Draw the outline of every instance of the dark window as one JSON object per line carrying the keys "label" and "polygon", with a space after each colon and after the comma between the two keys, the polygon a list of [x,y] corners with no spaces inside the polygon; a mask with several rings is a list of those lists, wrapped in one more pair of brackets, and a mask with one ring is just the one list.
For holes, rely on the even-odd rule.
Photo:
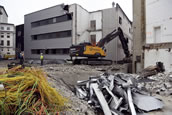
{"label": "dark window", "polygon": [[7,38],[10,38],[10,36],[11,35],[7,34]]}
{"label": "dark window", "polygon": [[1,38],[4,38],[4,35],[1,35]]}
{"label": "dark window", "polygon": [[45,49],[47,50],[39,49],[32,49],[31,52],[33,54],[39,54],[43,52],[45,55],[52,55],[59,54],[60,55],[69,54],[69,49],[68,48],[66,49]]}
{"label": "dark window", "polygon": [[7,40],[7,46],[10,46],[10,42],[11,41]]}
{"label": "dark window", "polygon": [[71,37],[72,33],[71,35],[71,30],[67,30],[69,31],[65,31],[50,33],[37,35],[33,35],[31,36],[33,40],[38,40],[49,39],[60,38]]}
{"label": "dark window", "polygon": [[1,44],[0,45],[4,46],[2,45],[4,45],[4,41],[2,40],[1,39]]}
{"label": "dark window", "polygon": [[0,50],[3,51],[3,48]]}
{"label": "dark window", "polygon": [[96,43],[96,35],[91,35],[90,38],[91,44],[95,45]]}
{"label": "dark window", "polygon": [[10,30],[10,27],[7,27],[7,30]]}
{"label": "dark window", "polygon": [[92,30],[96,30],[96,20],[92,20],[90,23],[90,26]]}
{"label": "dark window", "polygon": [[34,27],[42,26],[50,24],[57,23],[65,21],[71,20],[71,17],[69,16],[70,14],[66,15],[65,15],[51,18],[47,19],[34,22],[31,23],[31,26]]}
{"label": "dark window", "polygon": [[10,52],[7,52],[7,54],[10,54]]}
{"label": "dark window", "polygon": [[122,24],[122,19],[123,18],[119,17],[119,24],[123,25]]}
{"label": "dark window", "polygon": [[4,27],[1,27],[1,30],[4,30]]}

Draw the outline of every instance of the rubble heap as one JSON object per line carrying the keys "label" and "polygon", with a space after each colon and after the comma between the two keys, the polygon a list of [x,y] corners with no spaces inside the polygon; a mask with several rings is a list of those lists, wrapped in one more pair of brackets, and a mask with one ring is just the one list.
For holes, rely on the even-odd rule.
{"label": "rubble heap", "polygon": [[144,90],[151,93],[155,94],[159,94],[163,96],[168,96],[172,95],[172,73],[164,74],[166,73],[158,73],[158,74],[144,78],[140,78],[140,77],[137,78],[139,82],[138,81],[138,85],[139,89]]}
{"label": "rubble heap", "polygon": [[130,114],[135,115],[138,113],[148,112],[154,110],[160,109],[164,106],[163,102],[153,97],[147,95],[143,92],[137,88],[137,81],[132,75],[128,74],[124,74],[120,73],[111,75],[106,73],[104,73],[99,76],[93,77],[93,76],[88,79],[90,80],[82,81],[78,81],[77,85],[76,86],[76,94],[79,98],[84,100],[88,102],[90,105],[94,106],[97,110],[101,110],[105,115],[113,115]]}

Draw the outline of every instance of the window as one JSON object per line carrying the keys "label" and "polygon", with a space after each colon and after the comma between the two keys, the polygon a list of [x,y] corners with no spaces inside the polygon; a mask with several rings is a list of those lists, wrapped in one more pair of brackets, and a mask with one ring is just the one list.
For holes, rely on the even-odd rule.
{"label": "window", "polygon": [[130,27],[129,29],[129,33],[132,33],[132,31]]}
{"label": "window", "polygon": [[7,27],[7,30],[10,30],[10,27]]}
{"label": "window", "polygon": [[8,55],[10,55],[10,52],[7,52]]}
{"label": "window", "polygon": [[154,43],[160,43],[161,41],[161,27],[159,26],[160,27],[155,27],[154,30]]}
{"label": "window", "polygon": [[9,48],[6,50],[10,51]]}
{"label": "window", "polygon": [[90,25],[90,26],[92,30],[96,30],[96,20],[91,20]]}
{"label": "window", "polygon": [[68,15],[64,15],[60,16],[47,19],[34,22],[31,23],[32,28],[33,27],[37,27],[46,25],[50,24],[57,23],[65,21],[71,20],[71,16],[70,15],[72,14],[66,14]]}
{"label": "window", "polygon": [[11,41],[7,40],[7,46],[10,46],[10,42]]}
{"label": "window", "polygon": [[1,27],[1,30],[4,30],[4,27]]}
{"label": "window", "polygon": [[0,45],[4,46],[2,45],[4,45],[4,41],[2,40],[1,39],[1,44]]}
{"label": "window", "polygon": [[1,35],[1,38],[4,38],[4,35]]}
{"label": "window", "polygon": [[7,33],[7,38],[10,38],[10,33]]}
{"label": "window", "polygon": [[71,34],[71,30],[66,31],[56,32],[44,34],[36,35],[32,35],[31,38],[32,36],[32,40],[38,40],[49,39],[60,38],[71,37],[72,33]]}
{"label": "window", "polygon": [[3,48],[0,50],[3,51]]}
{"label": "window", "polygon": [[122,25],[122,19],[123,18],[119,17],[119,24]]}
{"label": "window", "polygon": [[3,14],[1,10],[0,11],[0,15],[2,15]]}
{"label": "window", "polygon": [[40,52],[44,52],[44,54],[49,55],[59,54],[60,55],[69,54],[69,49],[67,48],[65,49],[45,49],[47,50],[39,49],[32,49],[31,52],[33,54],[40,54]]}
{"label": "window", "polygon": [[91,35],[90,38],[91,44],[95,45],[96,43],[96,35]]}

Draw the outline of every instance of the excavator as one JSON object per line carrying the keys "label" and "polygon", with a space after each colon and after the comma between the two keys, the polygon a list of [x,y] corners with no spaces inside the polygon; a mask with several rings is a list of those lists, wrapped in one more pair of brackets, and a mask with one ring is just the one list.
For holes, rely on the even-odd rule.
{"label": "excavator", "polygon": [[[77,45],[72,45],[70,48],[69,52],[71,59],[73,62],[73,64],[77,64],[92,65],[110,65],[112,64],[112,60],[109,60],[103,59],[101,58],[106,57],[106,53],[105,44],[107,44],[114,39],[118,37],[119,37],[125,56],[124,61],[129,60],[130,60],[130,53],[128,47],[128,39],[125,38],[123,32],[121,28],[119,26],[119,28],[114,30],[103,38],[96,44],[86,43],[81,43]],[[75,59],[72,58],[75,57]]]}

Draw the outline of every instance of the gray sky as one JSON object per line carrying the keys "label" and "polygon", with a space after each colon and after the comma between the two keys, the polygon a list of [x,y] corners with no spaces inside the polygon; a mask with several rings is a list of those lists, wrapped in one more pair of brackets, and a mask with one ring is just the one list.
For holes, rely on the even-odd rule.
{"label": "gray sky", "polygon": [[0,0],[0,5],[4,6],[9,16],[9,23],[12,23],[16,25],[24,23],[24,15],[32,12],[36,11],[53,6],[59,4],[63,3],[67,4],[71,4],[75,3],[79,4],[89,11],[93,11],[103,9],[112,7],[112,2],[118,3],[122,8],[126,14],[129,18],[131,21],[132,19],[132,0]]}

